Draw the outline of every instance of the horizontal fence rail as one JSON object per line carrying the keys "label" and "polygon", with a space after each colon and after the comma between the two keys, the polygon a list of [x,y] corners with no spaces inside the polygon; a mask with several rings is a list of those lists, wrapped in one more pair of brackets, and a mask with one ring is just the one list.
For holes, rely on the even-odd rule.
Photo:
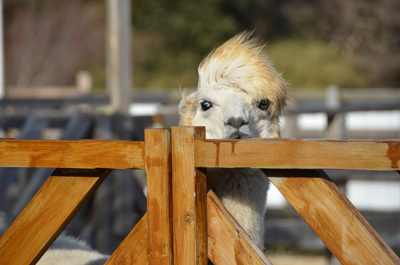
{"label": "horizontal fence rail", "polygon": [[32,167],[55,168],[70,168],[91,169],[100,168],[123,169],[144,169],[144,142],[139,142],[115,140],[80,140],[76,141],[58,140],[0,140],[0,167]]}
{"label": "horizontal fence rail", "polygon": [[398,170],[400,165],[400,141],[317,141],[282,139],[250,139],[248,140],[199,140],[195,141],[195,155],[196,167],[235,168],[243,168],[245,167],[254,168],[297,169],[338,169],[361,170]]}
{"label": "horizontal fence rail", "polygon": [[[287,139],[251,139],[247,140],[195,140],[195,162],[197,167],[241,168],[246,167],[259,168],[304,169],[337,169],[370,170],[398,170],[400,165],[400,141],[303,141]],[[0,167],[32,167],[92,169],[97,168],[130,169],[144,169],[144,142],[92,140],[67,141],[15,140],[0,140]]]}

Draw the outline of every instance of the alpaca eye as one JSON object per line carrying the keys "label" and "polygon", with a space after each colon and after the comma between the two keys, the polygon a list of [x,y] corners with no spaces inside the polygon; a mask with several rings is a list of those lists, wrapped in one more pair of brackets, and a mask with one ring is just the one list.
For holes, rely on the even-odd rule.
{"label": "alpaca eye", "polygon": [[270,104],[269,100],[265,99],[266,100],[261,100],[259,104],[258,103],[258,108],[261,108],[259,109],[264,110],[268,109],[268,108]]}
{"label": "alpaca eye", "polygon": [[201,103],[202,110],[205,111],[206,111],[212,107],[212,106],[211,102],[207,101],[205,101]]}

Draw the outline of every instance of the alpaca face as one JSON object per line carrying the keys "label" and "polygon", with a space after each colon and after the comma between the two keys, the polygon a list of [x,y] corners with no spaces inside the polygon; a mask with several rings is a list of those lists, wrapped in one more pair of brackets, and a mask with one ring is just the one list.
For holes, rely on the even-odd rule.
{"label": "alpaca face", "polygon": [[196,101],[195,103],[190,124],[182,124],[180,125],[202,126],[206,126],[206,135],[207,139],[237,139],[260,138],[273,138],[278,137],[277,131],[279,127],[277,117],[271,113],[269,98],[258,101],[253,99],[243,91],[228,87],[222,87],[217,89],[211,88],[202,89],[195,93]]}
{"label": "alpaca face", "polygon": [[275,69],[265,53],[265,47],[254,39],[250,39],[250,34],[244,33],[236,36],[219,47],[204,59],[199,68],[199,84],[197,90],[188,95],[184,95],[179,107],[179,111],[181,116],[180,125],[187,126],[205,126],[207,139],[236,139],[259,138],[279,138],[279,122],[278,113],[285,107],[287,90],[286,83]]}

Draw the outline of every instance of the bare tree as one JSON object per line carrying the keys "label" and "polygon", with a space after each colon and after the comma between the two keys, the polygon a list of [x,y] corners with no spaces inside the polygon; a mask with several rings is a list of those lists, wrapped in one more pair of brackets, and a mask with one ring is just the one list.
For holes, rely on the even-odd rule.
{"label": "bare tree", "polygon": [[41,5],[34,1],[21,4],[20,8],[14,9],[11,19],[6,29],[5,40],[5,54],[6,84],[11,85],[23,86],[40,85],[65,85],[73,83],[76,71],[89,67],[95,63],[104,62],[105,44],[105,30],[104,11],[101,5],[90,3],[86,3],[81,0],[73,0],[69,1],[41,1]]}

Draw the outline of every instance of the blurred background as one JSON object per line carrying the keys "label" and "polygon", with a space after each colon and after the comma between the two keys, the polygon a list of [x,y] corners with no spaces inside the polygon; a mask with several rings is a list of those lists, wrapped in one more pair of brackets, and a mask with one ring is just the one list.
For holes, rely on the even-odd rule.
{"label": "blurred background", "polygon": [[[267,54],[291,86],[289,108],[281,115],[282,137],[302,139],[400,139],[400,2],[393,0],[370,1],[342,0],[333,1],[299,0],[206,0],[202,1],[104,0],[2,0],[0,64],[0,137],[22,139],[118,139],[143,141],[144,129],[177,126],[179,118],[177,112],[181,88],[195,88],[197,84],[197,67],[204,56],[228,39],[246,29],[267,43]],[[84,239],[101,252],[111,254],[140,218],[146,212],[146,172],[115,170],[69,226],[67,232]],[[329,175],[389,245],[400,254],[400,185],[398,172],[379,172],[328,170]],[[324,245],[274,187],[269,192],[265,239],[267,256],[275,264],[336,264]],[[0,236],[15,218],[51,173],[53,169],[32,169],[0,168]]]}

